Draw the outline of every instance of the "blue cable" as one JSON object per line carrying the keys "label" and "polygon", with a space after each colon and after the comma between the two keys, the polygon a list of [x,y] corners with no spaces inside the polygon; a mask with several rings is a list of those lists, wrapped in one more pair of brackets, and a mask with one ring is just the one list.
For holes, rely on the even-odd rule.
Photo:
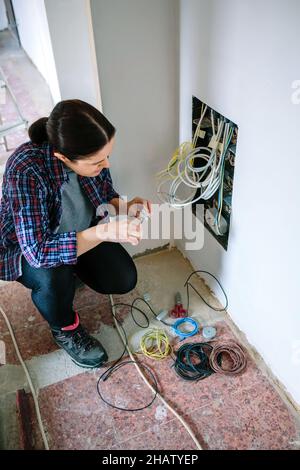
{"label": "blue cable", "polygon": [[[181,340],[192,336],[198,333],[199,329],[197,322],[193,319],[189,317],[184,317],[186,318],[181,318],[176,321],[172,326],[172,328],[175,334],[179,336]],[[178,327],[184,323],[188,323],[194,326],[194,330],[193,330],[189,332],[182,332]]]}

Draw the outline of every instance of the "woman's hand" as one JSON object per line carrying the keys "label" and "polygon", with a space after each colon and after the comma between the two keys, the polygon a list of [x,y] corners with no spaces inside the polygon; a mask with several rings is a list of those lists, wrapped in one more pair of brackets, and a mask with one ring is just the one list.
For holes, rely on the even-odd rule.
{"label": "woman's hand", "polygon": [[131,217],[135,217],[139,218],[141,214],[142,211],[145,211],[149,217],[151,214],[151,201],[139,197],[135,197],[135,198],[128,202],[127,205],[127,214]]}
{"label": "woman's hand", "polygon": [[137,245],[141,239],[142,235],[141,222],[138,218],[128,218],[128,217],[120,219],[117,217],[113,221],[103,224],[97,224],[97,237],[102,241],[106,241],[124,243],[128,242],[133,245]]}

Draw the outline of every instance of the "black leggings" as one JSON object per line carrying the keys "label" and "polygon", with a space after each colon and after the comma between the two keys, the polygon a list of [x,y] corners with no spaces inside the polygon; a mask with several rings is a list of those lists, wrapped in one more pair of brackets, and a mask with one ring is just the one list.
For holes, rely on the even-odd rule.
{"label": "black leggings", "polygon": [[125,249],[119,243],[107,242],[102,242],[101,244],[85,253],[79,257],[76,265],[62,265],[58,267],[50,268],[35,268],[29,265],[23,255],[22,260],[22,276],[16,279],[26,287],[32,290],[32,298],[33,302],[43,317],[47,320],[51,327],[62,327],[70,325],[74,322],[74,318],[73,301],[75,293],[75,285],[76,279],[75,274],[87,285],[94,290],[103,294],[123,294],[129,292],[135,287],[137,280],[137,272],[136,267],[131,257]]}

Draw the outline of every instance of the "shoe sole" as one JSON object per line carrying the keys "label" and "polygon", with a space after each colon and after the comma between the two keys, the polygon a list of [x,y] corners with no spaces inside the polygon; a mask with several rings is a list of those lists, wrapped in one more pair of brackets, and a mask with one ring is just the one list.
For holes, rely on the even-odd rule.
{"label": "shoe sole", "polygon": [[107,360],[102,361],[98,364],[94,365],[90,365],[84,364],[78,362],[69,354],[67,352],[62,346],[55,341],[55,338],[53,338],[58,347],[63,350],[72,361],[73,362],[77,365],[83,368],[90,369],[99,368],[107,362],[108,358],[105,359]]}
{"label": "shoe sole", "polygon": [[[101,362],[97,365],[88,365],[84,364],[84,365],[80,363],[75,360],[69,355],[68,355],[75,364],[83,368],[89,369],[100,368],[103,364],[104,366],[106,361]],[[62,347],[61,349],[63,349]]]}

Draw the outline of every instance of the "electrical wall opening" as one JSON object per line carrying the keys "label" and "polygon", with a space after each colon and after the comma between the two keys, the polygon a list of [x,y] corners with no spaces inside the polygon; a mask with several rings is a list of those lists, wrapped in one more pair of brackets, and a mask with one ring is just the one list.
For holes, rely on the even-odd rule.
{"label": "electrical wall opening", "polygon": [[238,133],[238,126],[233,122],[194,96],[193,97],[192,121],[193,139],[194,144],[197,149],[193,163],[193,167],[196,175],[197,175],[198,187],[192,206],[193,214],[203,221],[204,225],[207,229],[222,246],[227,250],[228,244],[230,225],[230,221],[232,210],[232,200],[234,173],[237,141]]}

